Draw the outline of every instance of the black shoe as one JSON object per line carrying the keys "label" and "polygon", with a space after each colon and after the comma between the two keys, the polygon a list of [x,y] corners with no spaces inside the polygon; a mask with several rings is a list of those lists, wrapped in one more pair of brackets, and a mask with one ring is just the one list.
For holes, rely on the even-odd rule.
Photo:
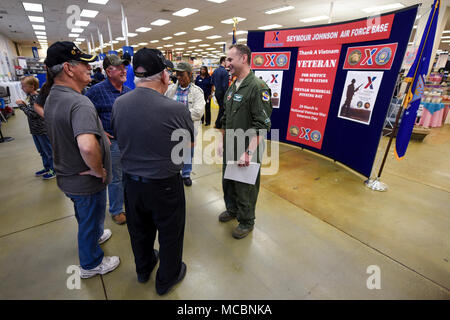
{"label": "black shoe", "polygon": [[186,177],[188,178],[183,178],[184,185],[187,186],[191,186],[192,184],[192,179],[191,181],[190,177]]}
{"label": "black shoe", "polygon": [[231,215],[228,211],[226,211],[222,212],[219,216],[219,221],[222,222],[227,222],[231,220],[236,218],[236,217]]}
{"label": "black shoe", "polygon": [[154,253],[156,257],[156,261],[155,264],[150,272],[146,273],[138,273],[137,276],[138,282],[143,283],[149,282],[148,281],[149,279],[154,267],[157,263],[159,258],[159,254],[158,250],[154,249]]}
{"label": "black shoe", "polygon": [[254,227],[253,226],[245,228],[246,227],[241,227],[240,225],[233,231],[232,236],[236,239],[241,239],[245,237],[252,231]]}
{"label": "black shoe", "polygon": [[173,284],[168,287],[168,288],[163,290],[156,288],[156,290],[159,295],[163,295],[169,292],[171,288],[183,280],[186,274],[186,272],[187,268],[185,263],[183,262],[182,261],[181,269],[179,274],[177,278]]}

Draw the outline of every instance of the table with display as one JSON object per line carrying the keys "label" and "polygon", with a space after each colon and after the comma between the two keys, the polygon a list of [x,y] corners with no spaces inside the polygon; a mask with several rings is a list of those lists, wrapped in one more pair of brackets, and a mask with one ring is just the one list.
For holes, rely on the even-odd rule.
{"label": "table with display", "polygon": [[420,117],[419,125],[425,127],[441,127],[445,121],[448,113],[449,105],[442,103],[422,102],[423,110],[421,118]]}

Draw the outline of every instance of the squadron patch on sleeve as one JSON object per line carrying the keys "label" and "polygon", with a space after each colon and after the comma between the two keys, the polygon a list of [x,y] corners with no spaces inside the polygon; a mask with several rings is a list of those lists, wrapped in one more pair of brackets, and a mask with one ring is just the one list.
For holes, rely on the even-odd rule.
{"label": "squadron patch on sleeve", "polygon": [[269,91],[265,91],[263,92],[262,93],[262,99],[264,102],[268,102],[270,100],[270,96],[268,92]]}

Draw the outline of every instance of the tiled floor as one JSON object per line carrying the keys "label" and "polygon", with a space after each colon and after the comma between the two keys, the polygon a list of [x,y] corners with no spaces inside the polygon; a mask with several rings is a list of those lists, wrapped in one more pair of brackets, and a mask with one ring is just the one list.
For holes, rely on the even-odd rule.
{"label": "tiled floor", "polygon": [[[133,256],[126,226],[118,226],[107,217],[105,225],[113,231],[113,237],[102,246],[106,255],[120,255],[121,263],[118,269],[109,274],[81,281],[81,290],[68,290],[66,283],[69,276],[66,272],[68,266],[78,264],[76,235],[77,227],[71,202],[58,190],[55,180],[43,181],[33,176],[33,172],[40,169],[40,158],[29,135],[25,116],[18,109],[15,116],[2,126],[3,134],[15,137],[14,141],[0,144],[0,299],[450,299],[450,125],[434,130],[422,143],[411,142],[405,161],[398,162],[390,155],[382,180],[389,185],[389,191],[382,193],[369,190],[363,184],[364,178],[333,162],[306,151],[280,143],[279,174],[262,177],[255,230],[245,239],[235,240],[230,235],[237,222],[219,223],[216,216],[224,209],[222,197],[220,165],[194,165],[193,186],[186,189],[187,213],[184,252],[184,260],[188,267],[187,278],[166,296],[160,298],[154,290],[154,273],[147,284],[139,284],[136,279]],[[379,265],[381,272],[381,290],[369,290],[366,285],[369,275],[365,272],[370,265]]]}

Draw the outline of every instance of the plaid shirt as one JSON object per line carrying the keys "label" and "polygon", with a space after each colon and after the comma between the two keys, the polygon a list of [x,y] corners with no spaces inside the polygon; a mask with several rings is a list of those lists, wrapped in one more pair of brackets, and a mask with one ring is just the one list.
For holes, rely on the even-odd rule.
{"label": "plaid shirt", "polygon": [[189,90],[191,85],[189,84],[190,85],[186,88],[182,88],[179,84],[178,86],[175,94],[174,99],[175,100],[182,103],[187,106],[188,106],[188,96]]}
{"label": "plaid shirt", "polygon": [[86,95],[92,102],[97,110],[98,114],[103,126],[104,130],[113,136],[113,132],[111,126],[111,118],[112,108],[115,101],[118,97],[132,90],[123,84],[122,91],[121,92],[115,88],[112,84],[109,79],[107,79],[93,86],[87,91]]}

